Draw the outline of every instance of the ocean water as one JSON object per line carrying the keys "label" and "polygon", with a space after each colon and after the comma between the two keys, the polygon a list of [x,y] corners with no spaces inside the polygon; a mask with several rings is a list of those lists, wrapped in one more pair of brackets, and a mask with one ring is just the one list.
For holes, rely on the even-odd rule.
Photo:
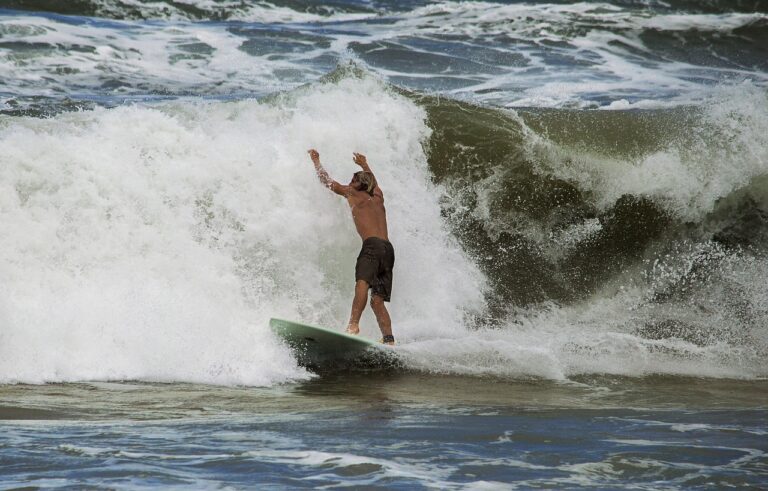
{"label": "ocean water", "polygon": [[[424,489],[763,487],[768,479],[768,3],[759,0],[560,2],[276,1],[0,0],[0,399],[0,483],[5,490],[25,486],[68,489],[353,487]],[[391,311],[400,359],[396,366],[348,366],[315,372],[305,369],[267,327],[271,316],[342,328],[348,313],[359,241],[344,204],[318,184],[305,150],[315,147],[332,176],[343,182],[355,169],[350,153],[365,152],[386,194],[391,239],[398,251]],[[363,335],[377,337],[374,318],[364,313]]]}

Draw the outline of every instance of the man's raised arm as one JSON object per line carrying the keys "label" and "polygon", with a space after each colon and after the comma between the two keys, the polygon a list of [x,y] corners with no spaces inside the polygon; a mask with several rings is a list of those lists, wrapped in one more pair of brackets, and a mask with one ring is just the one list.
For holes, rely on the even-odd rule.
{"label": "man's raised arm", "polygon": [[[353,152],[353,159],[354,163],[361,167],[364,172],[374,175],[369,165],[368,164],[366,156],[364,154]],[[377,194],[383,198],[383,192],[377,182],[375,177],[375,175],[373,179],[376,187],[372,193]]]}
{"label": "man's raised arm", "polygon": [[363,171],[368,172],[372,174],[372,172],[367,162],[366,156],[361,153],[353,152],[353,161],[362,168]]}
{"label": "man's raised arm", "polygon": [[319,157],[319,153],[314,149],[310,149],[308,152],[315,167],[316,173],[322,184],[335,193],[344,196],[350,193],[348,187],[341,184],[331,178],[320,162]]}

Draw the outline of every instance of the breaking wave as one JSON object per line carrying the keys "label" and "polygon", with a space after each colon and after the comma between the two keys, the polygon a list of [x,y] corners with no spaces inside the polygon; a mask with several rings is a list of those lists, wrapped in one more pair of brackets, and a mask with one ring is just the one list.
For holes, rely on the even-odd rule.
{"label": "breaking wave", "polygon": [[[125,379],[268,385],[309,376],[267,329],[267,318],[277,315],[335,327],[345,324],[353,283],[353,259],[360,244],[343,203],[317,183],[305,150],[316,146],[332,174],[342,181],[353,169],[351,151],[367,152],[386,194],[392,240],[398,252],[391,311],[406,367],[419,370],[516,378],[563,378],[600,373],[637,376],[653,373],[745,378],[766,377],[768,259],[768,103],[764,89],[750,84],[725,91],[700,106],[653,110],[584,111],[559,109],[510,110],[485,107],[398,90],[364,71],[345,66],[316,83],[257,101],[171,102],[60,114],[48,119],[3,116],[0,120],[0,246],[4,252],[0,293],[0,382],[22,382]],[[372,316],[363,317],[365,335],[377,336]]]}

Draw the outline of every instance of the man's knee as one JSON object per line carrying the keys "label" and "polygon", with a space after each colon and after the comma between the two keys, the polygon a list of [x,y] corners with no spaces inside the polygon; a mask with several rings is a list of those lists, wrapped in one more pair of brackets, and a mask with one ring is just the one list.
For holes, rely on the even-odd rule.
{"label": "man's knee", "polygon": [[355,290],[359,292],[363,291],[367,292],[370,287],[368,283],[364,280],[357,280],[355,284]]}
{"label": "man's knee", "polygon": [[383,297],[377,294],[372,294],[371,296],[370,303],[371,307],[378,307],[383,305],[384,303]]}

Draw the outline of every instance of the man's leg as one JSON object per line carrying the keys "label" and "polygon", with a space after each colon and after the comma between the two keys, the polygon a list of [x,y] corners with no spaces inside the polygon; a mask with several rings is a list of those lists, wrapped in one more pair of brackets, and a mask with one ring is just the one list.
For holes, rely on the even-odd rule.
{"label": "man's leg", "polygon": [[357,280],[355,286],[355,291],[349,323],[347,328],[347,332],[355,335],[359,334],[359,322],[367,300],[369,285],[365,280]]}
{"label": "man's leg", "polygon": [[[371,307],[376,317],[380,329],[383,336],[392,336],[391,323],[391,319],[384,302],[383,298],[379,295],[373,294],[371,297]],[[385,344],[393,344],[392,342],[388,342]]]}

